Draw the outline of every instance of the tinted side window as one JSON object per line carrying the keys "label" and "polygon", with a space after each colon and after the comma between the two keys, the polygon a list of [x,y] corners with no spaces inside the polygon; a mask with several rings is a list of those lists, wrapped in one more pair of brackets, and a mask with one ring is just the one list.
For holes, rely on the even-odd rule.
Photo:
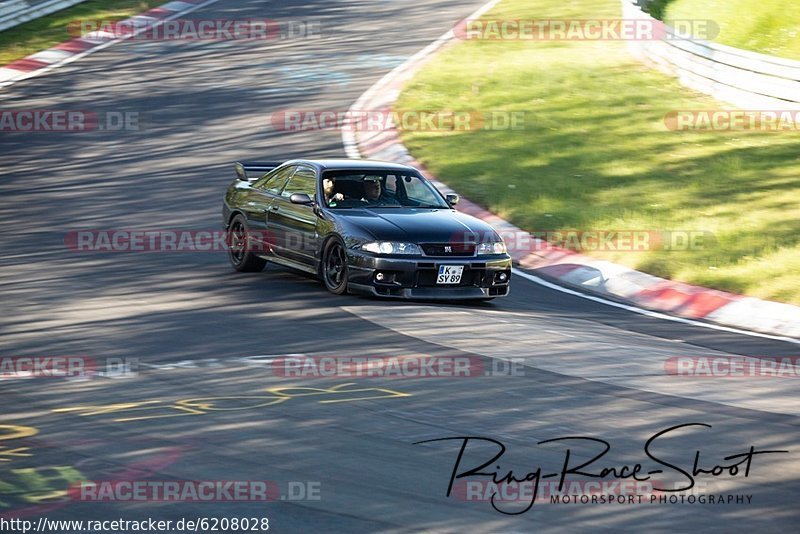
{"label": "tinted side window", "polygon": [[254,183],[253,187],[264,191],[271,194],[278,194],[288,178],[297,166],[288,166],[268,173],[263,177]]}
{"label": "tinted side window", "polygon": [[306,167],[299,167],[289,181],[281,195],[283,198],[288,198],[295,193],[305,193],[313,200],[315,200],[316,194],[316,175],[313,169]]}

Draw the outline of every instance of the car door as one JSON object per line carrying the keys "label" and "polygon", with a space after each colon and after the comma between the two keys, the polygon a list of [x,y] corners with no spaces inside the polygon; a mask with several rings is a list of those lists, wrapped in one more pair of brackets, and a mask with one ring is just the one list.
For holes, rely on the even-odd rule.
{"label": "car door", "polygon": [[275,255],[300,264],[310,270],[316,270],[316,259],[315,254],[319,240],[317,233],[317,226],[318,218],[314,206],[308,205],[294,204],[290,200],[291,195],[295,193],[306,193],[312,200],[316,201],[317,178],[315,170],[311,167],[304,165],[299,165],[280,194],[274,200],[269,209],[267,225],[270,233],[275,237],[277,244],[274,248]]}
{"label": "car door", "polygon": [[245,215],[250,233],[250,240],[257,250],[267,251],[271,249],[276,240],[269,230],[267,224],[269,210],[275,199],[278,198],[287,181],[296,170],[295,164],[277,169],[266,174],[251,185],[250,189],[241,203],[240,207]]}

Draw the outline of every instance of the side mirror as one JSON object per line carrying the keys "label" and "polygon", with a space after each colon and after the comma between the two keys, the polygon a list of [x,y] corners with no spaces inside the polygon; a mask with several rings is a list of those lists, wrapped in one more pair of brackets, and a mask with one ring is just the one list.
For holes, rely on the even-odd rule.
{"label": "side mirror", "polygon": [[313,202],[309,195],[304,193],[293,193],[290,197],[290,202],[294,204],[307,205],[313,204]]}
{"label": "side mirror", "polygon": [[234,165],[237,180],[242,181],[249,182],[248,176],[243,164],[237,161]]}
{"label": "side mirror", "polygon": [[452,206],[454,206],[458,204],[460,199],[459,195],[455,194],[447,194],[445,197],[446,201]]}

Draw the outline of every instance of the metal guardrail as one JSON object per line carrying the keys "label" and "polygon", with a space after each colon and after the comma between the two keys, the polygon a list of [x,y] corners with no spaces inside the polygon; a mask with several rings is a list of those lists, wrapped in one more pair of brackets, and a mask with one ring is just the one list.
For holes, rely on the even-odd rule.
{"label": "metal guardrail", "polygon": [[[699,39],[681,38],[668,28],[666,38],[660,40],[640,41],[630,41],[629,46],[634,55],[660,69],[676,76],[683,85],[707,94],[745,109],[779,110],[790,109],[800,109],[800,62],[739,49]],[[642,19],[654,21],[653,17],[646,13],[632,0],[622,0],[622,19]]]}
{"label": "metal guardrail", "polygon": [[0,31],[8,29],[28,21],[53,13],[84,1],[85,0],[6,0],[0,2]]}

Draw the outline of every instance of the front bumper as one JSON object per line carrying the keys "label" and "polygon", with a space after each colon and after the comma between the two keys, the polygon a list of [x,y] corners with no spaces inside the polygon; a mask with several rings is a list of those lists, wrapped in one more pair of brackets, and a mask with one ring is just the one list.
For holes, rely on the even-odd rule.
{"label": "front bumper", "polygon": [[[484,299],[508,296],[512,262],[508,254],[484,256],[460,257],[388,257],[375,255],[351,248],[348,252],[348,287],[353,292],[385,297],[420,299]],[[435,284],[440,265],[459,265],[464,267],[460,284],[453,285]],[[377,281],[376,276],[379,272],[384,275],[384,281]]]}

